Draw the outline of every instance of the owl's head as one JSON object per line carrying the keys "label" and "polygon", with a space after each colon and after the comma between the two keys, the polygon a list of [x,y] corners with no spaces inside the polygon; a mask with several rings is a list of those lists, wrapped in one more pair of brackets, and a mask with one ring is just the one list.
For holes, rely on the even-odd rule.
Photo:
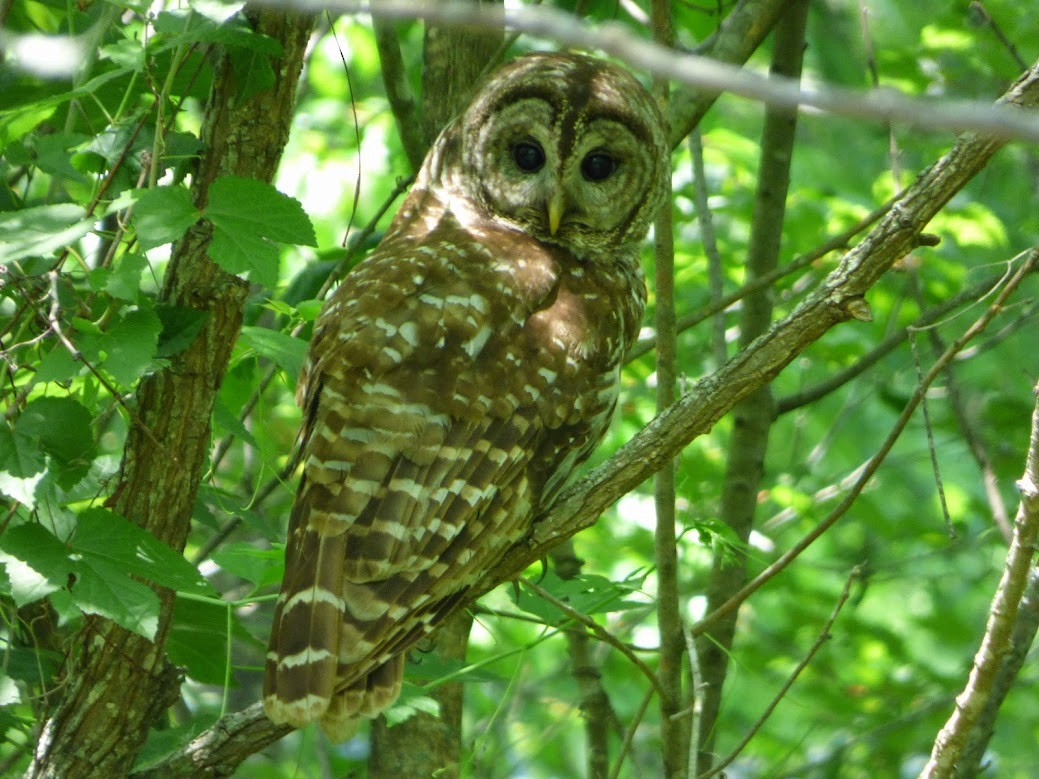
{"label": "owl's head", "polygon": [[629,255],[645,234],[663,198],[671,163],[666,124],[654,100],[631,74],[606,61],[572,53],[539,53],[516,59],[496,72],[478,93],[466,111],[443,132],[426,164],[440,169],[423,171],[439,179],[449,198],[449,207],[459,212],[471,209],[478,222],[489,218],[548,243],[560,245],[584,260],[609,262],[614,257]]}

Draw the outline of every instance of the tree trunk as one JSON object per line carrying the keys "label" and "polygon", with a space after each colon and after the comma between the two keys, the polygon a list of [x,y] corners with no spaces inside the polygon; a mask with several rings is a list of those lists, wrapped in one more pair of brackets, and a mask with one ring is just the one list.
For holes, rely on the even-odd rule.
{"label": "tree trunk", "polygon": [[[141,381],[135,403],[139,422],[130,426],[117,487],[108,503],[115,511],[138,523],[175,549],[183,550],[210,440],[210,414],[240,327],[249,284],[219,269],[206,255],[212,230],[200,222],[175,247],[161,295],[162,303],[190,307],[208,315],[200,334],[188,348],[171,358],[170,367]],[[166,662],[164,650],[175,596],[171,591],[160,590],[161,609],[158,631],[152,642],[104,619],[90,617],[74,641],[63,697],[42,729],[28,778],[126,777],[153,721],[179,696],[180,674]],[[205,150],[192,186],[196,205],[205,204],[209,185],[219,176],[229,174],[272,181],[287,137],[311,19],[267,9],[248,13],[257,30],[279,41],[284,51],[274,64],[275,84],[244,102],[228,57],[221,55],[215,66],[214,84],[205,113],[202,137]]]}

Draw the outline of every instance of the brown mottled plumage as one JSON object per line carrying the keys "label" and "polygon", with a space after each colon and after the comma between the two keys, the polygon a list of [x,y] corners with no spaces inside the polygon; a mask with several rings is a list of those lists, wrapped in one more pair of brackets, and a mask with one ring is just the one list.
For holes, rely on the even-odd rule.
{"label": "brown mottled plumage", "polygon": [[636,337],[646,295],[636,253],[661,199],[670,161],[664,122],[651,98],[630,75],[609,63],[575,54],[536,54],[516,60],[493,75],[469,107],[434,143],[413,189],[378,248],[343,280],[317,321],[297,397],[304,409],[303,474],[290,520],[285,572],[267,657],[264,702],[271,720],[301,726],[316,719],[335,740],[350,735],[359,716],[375,717],[399,695],[405,652],[464,599],[468,590],[528,528],[530,523],[603,436],[615,405],[623,356]]}

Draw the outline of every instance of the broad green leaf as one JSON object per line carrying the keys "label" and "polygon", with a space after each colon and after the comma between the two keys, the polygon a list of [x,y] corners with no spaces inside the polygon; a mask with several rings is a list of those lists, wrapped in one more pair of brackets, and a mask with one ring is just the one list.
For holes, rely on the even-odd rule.
{"label": "broad green leaf", "polygon": [[211,185],[204,215],[215,227],[209,255],[228,272],[248,276],[267,287],[277,283],[278,251],[271,241],[316,246],[316,239],[312,224],[298,201],[279,192],[271,185],[257,180],[225,175]]}
{"label": "broad green leaf", "polygon": [[242,341],[254,349],[262,356],[273,362],[288,373],[292,377],[298,376],[305,358],[308,346],[307,342],[285,333],[267,328],[248,326],[244,326],[241,330]]}
{"label": "broad green leaf", "polygon": [[0,425],[0,470],[19,478],[32,476],[42,472],[45,467],[44,451],[40,448],[39,441],[28,433],[16,428],[12,430],[5,425]]}
{"label": "broad green leaf", "polygon": [[162,186],[146,190],[137,196],[132,215],[132,220],[142,249],[147,250],[179,239],[201,216],[192,203],[190,191],[185,186]]}
{"label": "broad green leaf", "polygon": [[218,397],[214,405],[213,414],[214,422],[224,431],[234,435],[251,446],[258,448],[260,446],[252,434],[235,413],[231,412],[227,405]]}
{"label": "broad green leaf", "polygon": [[209,313],[187,307],[172,305],[161,305],[156,307],[156,312],[162,325],[162,329],[158,341],[156,356],[161,357],[169,357],[187,348],[195,339],[208,318]]}
{"label": "broad green leaf", "polygon": [[158,626],[159,600],[155,592],[147,586],[129,577],[116,566],[96,557],[86,557],[76,562],[76,581],[71,588],[71,594],[76,605],[85,613],[98,615],[112,620],[123,627],[146,638],[153,639]]}
{"label": "broad green leaf", "polygon": [[46,596],[58,590],[63,584],[49,579],[26,563],[15,556],[6,552],[0,545],[0,564],[4,567],[10,589],[9,593],[17,606],[21,607]]}
{"label": "broad green leaf", "polygon": [[279,255],[278,249],[271,243],[241,228],[214,225],[214,234],[209,249],[210,257],[227,272],[247,278],[266,287],[275,287],[278,281]]}
{"label": "broad green leaf", "polygon": [[440,706],[438,702],[413,685],[405,684],[402,689],[401,695],[393,705],[383,713],[390,728],[409,719],[419,713],[425,713],[438,718],[440,714]]}
{"label": "broad green leaf", "polygon": [[246,543],[230,544],[213,554],[213,559],[222,569],[259,587],[276,584],[281,580],[284,552],[280,549],[261,549]]}
{"label": "broad green leaf", "polygon": [[136,303],[140,292],[141,275],[147,264],[147,259],[143,254],[135,253],[129,253],[122,255],[108,277],[104,290],[117,299]]}
{"label": "broad green leaf", "polygon": [[156,354],[161,324],[158,316],[153,310],[144,309],[128,313],[112,326],[99,343],[100,348],[107,354],[104,365],[120,385],[129,386],[148,371]]}
{"label": "broad green leaf", "polygon": [[36,504],[36,496],[37,488],[45,475],[45,471],[26,477],[15,476],[5,471],[0,471],[0,492],[30,508],[34,508]]}
{"label": "broad green leaf", "polygon": [[12,705],[16,703],[20,700],[20,695],[17,684],[13,678],[0,670],[0,707],[4,707]]}
{"label": "broad green leaf", "polygon": [[173,10],[159,13],[154,20],[155,30],[163,34],[162,47],[198,42],[223,44],[235,47],[251,49],[275,56],[281,53],[281,45],[272,37],[254,31],[239,15],[220,22],[194,11]]}
{"label": "broad green leaf", "polygon": [[212,222],[243,229],[250,228],[260,236],[274,241],[312,246],[316,246],[316,238],[312,224],[299,201],[280,192],[270,184],[253,179],[234,176],[222,176],[211,185],[205,215]]}
{"label": "broad green leaf", "polygon": [[17,605],[22,606],[69,584],[70,576],[75,570],[75,565],[69,556],[69,548],[47,530],[37,523],[27,523],[7,530],[0,537],[0,549],[7,555],[0,559],[5,563],[12,586],[12,594]]}
{"label": "broad green leaf", "polygon": [[85,475],[96,454],[96,445],[93,431],[91,414],[81,403],[70,397],[42,397],[30,402],[16,420],[15,430],[28,438],[39,441],[44,451],[52,457],[56,466],[55,473],[59,484],[67,489],[74,485]]}
{"label": "broad green leaf", "polygon": [[205,595],[215,595],[214,590],[194,566],[180,554],[137,525],[106,509],[92,508],[81,513],[70,546],[84,557],[100,560],[128,574],[136,575],[162,586],[181,591]]}
{"label": "broad green leaf", "polygon": [[174,608],[173,623],[167,647],[167,651],[172,661],[178,665],[186,667],[188,675],[202,683],[222,685],[225,677],[227,640],[227,607],[216,603],[201,602],[177,597]]}
{"label": "broad green leaf", "polygon": [[[217,719],[216,714],[194,714],[188,723],[181,726],[150,729],[145,743],[137,753],[130,775],[135,775],[157,766],[160,762],[185,746],[203,731],[210,727]],[[171,653],[171,658],[179,665],[180,661],[176,660]]]}
{"label": "broad green leaf", "polygon": [[12,678],[20,681],[38,684],[52,678],[57,670],[62,660],[61,655],[57,652],[36,647],[24,647],[8,645],[5,649],[5,656],[4,669]]}
{"label": "broad green leaf", "polygon": [[75,204],[68,203],[29,208],[0,214],[0,264],[36,256],[46,256],[71,244],[83,237],[92,228],[93,220],[86,218],[85,208]]}
{"label": "broad green leaf", "polygon": [[65,382],[75,377],[85,369],[85,365],[76,359],[62,343],[56,343],[45,355],[40,362],[32,380],[33,384],[49,382]]}

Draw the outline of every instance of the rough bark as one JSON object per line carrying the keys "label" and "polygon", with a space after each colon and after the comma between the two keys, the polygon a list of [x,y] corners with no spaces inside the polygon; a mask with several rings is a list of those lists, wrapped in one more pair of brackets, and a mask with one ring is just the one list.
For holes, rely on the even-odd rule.
{"label": "rough bark", "polygon": [[[210,418],[213,402],[241,324],[248,283],[221,270],[205,256],[212,231],[198,224],[176,246],[165,279],[161,301],[205,312],[207,319],[194,343],[171,359],[171,367],[143,380],[136,394],[137,423],[129,430],[118,485],[108,505],[178,550],[183,549],[210,439]],[[126,776],[151,724],[179,696],[179,674],[165,662],[164,650],[174,599],[172,593],[162,589],[159,627],[153,642],[105,620],[91,617],[74,642],[63,697],[43,727],[28,774],[32,779]],[[209,184],[220,175],[231,174],[271,181],[288,134],[310,19],[264,9],[250,14],[257,30],[279,40],[284,50],[275,65],[276,85],[241,104],[238,85],[226,57],[218,61],[202,134],[205,150],[194,179],[193,196],[197,205],[205,204]]]}
{"label": "rough bark", "polygon": [[[455,779],[460,775],[463,695],[464,690],[462,682],[449,682],[434,689],[429,695],[439,704],[439,714],[435,716],[422,712],[391,728],[382,716],[372,724],[372,750],[369,762],[369,779],[400,779],[404,777],[436,777],[440,779]],[[445,660],[464,660],[473,619],[468,612],[462,611],[456,613],[438,628],[433,637],[434,643],[430,653],[417,656],[419,664],[424,657],[437,656]]]}

